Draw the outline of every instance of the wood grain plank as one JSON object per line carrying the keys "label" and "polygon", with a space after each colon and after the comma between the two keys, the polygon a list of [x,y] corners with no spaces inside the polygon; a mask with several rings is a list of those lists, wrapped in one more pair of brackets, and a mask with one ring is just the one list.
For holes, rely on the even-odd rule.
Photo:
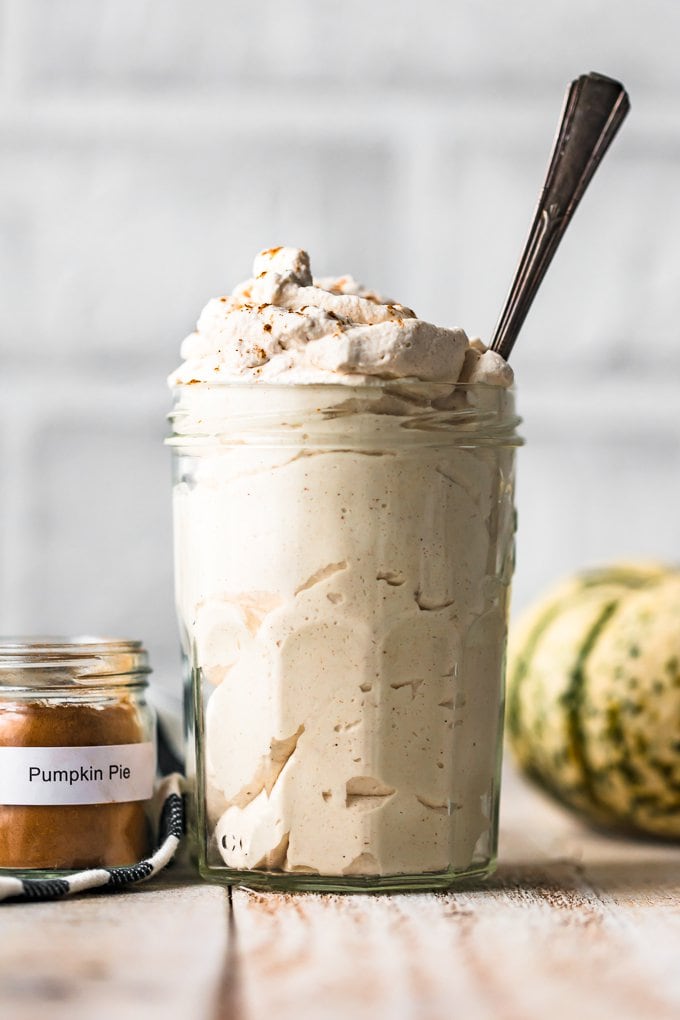
{"label": "wood grain plank", "polygon": [[367,897],[265,895],[234,891],[235,943],[244,1017],[260,1020],[276,1009],[277,1020],[312,1018],[320,1020],[395,1018],[487,1020],[574,1020],[602,1020],[614,1015],[625,1020],[675,1020],[680,1014],[680,982],[675,961],[680,957],[680,923],[675,916],[680,899],[680,855],[675,847],[611,839],[592,832],[509,775],[506,789],[501,866],[488,883],[448,894]]}
{"label": "wood grain plank", "polygon": [[0,1015],[5,1020],[111,1020],[189,1020],[212,1016],[215,1006],[218,977],[223,967],[226,949],[228,908],[226,890],[198,883],[192,878],[170,875],[161,882],[118,894],[89,896],[59,902],[3,904],[0,913]]}

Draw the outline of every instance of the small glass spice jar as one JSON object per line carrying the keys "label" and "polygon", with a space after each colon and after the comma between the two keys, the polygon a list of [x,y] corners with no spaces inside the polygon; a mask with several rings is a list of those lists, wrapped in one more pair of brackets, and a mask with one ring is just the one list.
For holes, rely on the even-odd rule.
{"label": "small glass spice jar", "polygon": [[140,642],[100,637],[50,638],[7,638],[0,641],[0,868],[32,877],[50,877],[82,868],[123,866],[138,862],[150,850],[147,805],[152,795],[156,768],[155,715],[146,700],[148,656]]}

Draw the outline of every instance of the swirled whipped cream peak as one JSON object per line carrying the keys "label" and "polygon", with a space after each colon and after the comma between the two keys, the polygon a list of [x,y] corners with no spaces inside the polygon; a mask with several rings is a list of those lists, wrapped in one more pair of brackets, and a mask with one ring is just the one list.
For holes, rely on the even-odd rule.
{"label": "swirled whipped cream peak", "polygon": [[439,327],[421,319],[408,307],[386,299],[347,276],[313,279],[308,253],[297,248],[275,247],[259,252],[254,261],[252,278],[237,286],[230,295],[212,298],[201,312],[195,331],[182,342],[182,364],[169,378],[171,387],[196,383],[245,382],[300,383],[335,383],[358,385],[380,379],[414,378],[422,381],[480,383],[508,387],[513,381],[513,372],[504,360],[477,340],[470,341],[463,329]]}

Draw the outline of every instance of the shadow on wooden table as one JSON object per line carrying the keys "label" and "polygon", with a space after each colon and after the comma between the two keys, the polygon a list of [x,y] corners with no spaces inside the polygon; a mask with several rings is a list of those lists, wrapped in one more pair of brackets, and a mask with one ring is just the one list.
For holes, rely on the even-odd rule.
{"label": "shadow on wooden table", "polygon": [[614,853],[611,858],[587,862],[564,858],[547,859],[543,861],[500,863],[496,872],[485,881],[464,884],[451,891],[482,895],[490,893],[521,894],[526,891],[536,892],[561,890],[567,893],[589,890],[597,895],[611,895],[625,894],[629,896],[654,894],[655,899],[680,892],[680,846],[671,858],[640,854],[635,859],[623,860]]}
{"label": "shadow on wooden table", "polygon": [[[433,895],[450,896],[459,893],[482,895],[492,893],[563,888],[567,891],[590,888],[597,892],[614,895],[623,892],[630,894],[654,891],[657,897],[665,892],[680,892],[680,845],[672,848],[644,842],[635,847],[635,856],[627,859],[621,855],[619,841],[612,837],[610,856],[600,853],[597,860],[580,860],[569,857],[500,861],[496,872],[485,880],[462,882],[450,890]],[[180,891],[190,885],[202,884],[203,880],[193,871],[184,867],[170,870],[153,882],[143,884],[126,891],[136,896],[151,894],[162,889],[166,891]],[[274,902],[277,893],[262,894]],[[408,893],[409,898],[433,894]],[[626,841],[622,846],[630,853],[630,842]],[[313,897],[317,894],[301,893],[302,898]],[[230,926],[233,921],[230,908]],[[229,894],[225,888],[225,899]]]}

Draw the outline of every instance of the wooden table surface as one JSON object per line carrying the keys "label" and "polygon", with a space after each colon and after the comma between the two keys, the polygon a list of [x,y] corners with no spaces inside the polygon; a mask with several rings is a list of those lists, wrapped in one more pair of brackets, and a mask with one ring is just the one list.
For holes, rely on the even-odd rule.
{"label": "wooden table surface", "polygon": [[587,830],[509,772],[504,786],[500,864],[496,875],[485,884],[452,893],[381,896],[337,896],[258,894],[206,885],[176,867],[159,882],[114,895],[91,895],[59,903],[17,903],[0,905],[0,1017],[4,1020],[257,1020],[525,1020],[628,1020],[676,1020],[680,1015],[680,847],[603,837]]}

